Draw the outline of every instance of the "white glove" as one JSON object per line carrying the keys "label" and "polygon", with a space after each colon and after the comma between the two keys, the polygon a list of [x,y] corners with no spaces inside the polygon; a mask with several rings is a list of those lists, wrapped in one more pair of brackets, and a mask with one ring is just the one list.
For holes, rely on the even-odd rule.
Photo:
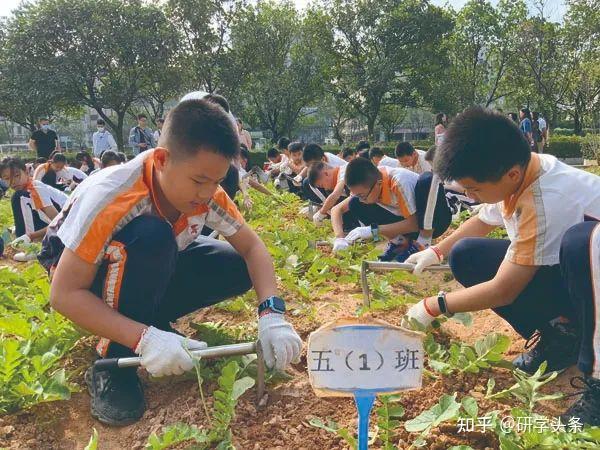
{"label": "white glove", "polygon": [[413,271],[413,273],[418,275],[422,273],[424,269],[428,267],[442,262],[437,254],[431,247],[427,248],[427,249],[413,254],[408,257],[405,262],[411,264],[415,264]]}
{"label": "white glove", "polygon": [[245,209],[249,210],[252,208],[253,204],[251,197],[247,196],[246,195],[243,199],[243,205]]}
{"label": "white glove", "polygon": [[361,239],[362,240],[368,240],[373,239],[373,235],[372,231],[371,226],[366,226],[362,227],[358,227],[349,232],[345,239],[349,242],[352,243],[357,240]]}
{"label": "white glove", "polygon": [[313,216],[313,218],[312,219],[314,224],[317,225],[321,224],[322,221],[328,217],[326,214],[323,214],[319,211],[317,211]]}
{"label": "white glove", "polygon": [[309,207],[307,206],[303,206],[305,207],[300,208],[299,213],[299,215],[309,217],[310,219],[309,212]]}
{"label": "white glove", "polygon": [[301,175],[297,175],[297,176],[293,178],[293,181],[296,186],[300,186],[302,183],[303,179]]}
{"label": "white glove", "polygon": [[274,367],[278,370],[283,370],[293,362],[295,363],[299,362],[302,348],[302,341],[292,326],[284,318],[282,314],[276,313],[269,313],[259,318],[258,323],[258,335],[262,345],[263,353],[266,366],[270,368]]}
{"label": "white glove", "polygon": [[403,318],[402,317],[401,325],[403,328],[412,329],[411,322],[415,320],[425,327],[429,327],[435,318],[435,317],[430,315],[425,308],[424,304],[425,300],[421,300],[421,301],[417,303],[410,307]]}
{"label": "white glove", "polygon": [[350,244],[345,238],[336,238],[333,245],[333,252],[336,253],[345,249],[349,248]]}
{"label": "white glove", "polygon": [[16,246],[20,244],[29,244],[31,243],[31,239],[27,234],[23,234],[23,235],[13,240],[10,244],[10,246]]}
{"label": "white glove", "polygon": [[194,368],[192,359],[185,349],[196,350],[206,348],[207,344],[204,342],[189,339],[174,333],[160,330],[151,325],[144,333],[138,345],[135,350],[135,353],[141,356],[141,366],[145,368],[152,376],[157,377],[172,375],[179,375]]}

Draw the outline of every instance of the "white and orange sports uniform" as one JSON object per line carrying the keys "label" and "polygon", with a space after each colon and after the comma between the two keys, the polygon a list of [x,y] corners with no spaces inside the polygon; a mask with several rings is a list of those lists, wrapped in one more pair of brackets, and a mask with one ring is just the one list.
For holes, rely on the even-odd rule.
{"label": "white and orange sports uniform", "polygon": [[24,191],[14,192],[16,197],[13,201],[13,214],[15,218],[15,229],[17,236],[27,233],[32,233],[44,227],[52,221],[43,210],[46,208],[52,206],[59,212],[69,197],[62,192],[37,180],[30,179],[26,186]]}
{"label": "white and orange sports uniform", "polygon": [[[190,213],[184,214],[172,225],[161,215],[156,205],[154,179],[154,149],[140,154],[128,163],[107,168],[84,181],[73,194],[61,212],[50,224],[38,259],[51,274],[66,247],[85,262],[99,266],[96,278],[90,290],[103,299],[110,307],[139,322],[165,329],[170,322],[187,313],[249,290],[251,284],[243,258],[227,243],[200,235],[204,226],[210,227],[226,237],[236,234],[244,224],[244,220],[233,202],[220,187],[209,201]],[[108,340],[102,338],[97,348],[102,356],[129,356],[132,352],[119,344],[109,346]]]}
{"label": "white and orange sports uniform", "polygon": [[521,187],[516,193],[498,204],[483,206],[478,217],[482,222],[507,228],[508,240],[480,238],[468,238],[460,240],[451,251],[449,261],[456,279],[466,287],[486,282],[494,277],[503,261],[525,266],[536,266],[537,270],[531,281],[513,302],[494,311],[508,321],[515,330],[525,338],[531,337],[534,332],[547,330],[549,326],[567,319],[581,335],[578,364],[581,371],[600,379],[600,224],[600,177],[564,164],[551,155],[532,153]]}

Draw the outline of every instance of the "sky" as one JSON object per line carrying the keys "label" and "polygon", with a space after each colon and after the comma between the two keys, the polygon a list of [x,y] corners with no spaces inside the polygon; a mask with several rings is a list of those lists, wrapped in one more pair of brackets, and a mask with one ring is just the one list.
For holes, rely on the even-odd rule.
{"label": "sky", "polygon": [[[554,21],[560,21],[565,11],[564,0],[547,0],[548,8],[548,14]],[[12,10],[18,6],[21,0],[0,0],[0,16],[8,16]],[[451,5],[456,9],[460,9],[468,0],[432,0],[432,3],[441,6],[447,3]],[[300,9],[304,7],[311,1],[309,0],[294,0]],[[497,0],[490,0],[494,3],[497,3]]]}

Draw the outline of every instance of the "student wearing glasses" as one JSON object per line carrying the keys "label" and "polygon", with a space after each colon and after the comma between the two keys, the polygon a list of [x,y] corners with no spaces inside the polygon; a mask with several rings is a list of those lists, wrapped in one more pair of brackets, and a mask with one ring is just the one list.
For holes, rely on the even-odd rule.
{"label": "student wearing glasses", "polygon": [[[334,251],[344,250],[357,240],[377,240],[383,236],[389,240],[386,250],[379,258],[383,261],[405,261],[411,254],[428,247],[432,239],[444,233],[451,221],[451,213],[446,201],[443,187],[435,181],[431,171],[420,175],[403,168],[377,167],[368,159],[358,158],[348,164],[345,174],[345,182],[352,195],[331,210],[331,219],[335,236]],[[348,211],[362,224],[344,236],[342,216]]]}

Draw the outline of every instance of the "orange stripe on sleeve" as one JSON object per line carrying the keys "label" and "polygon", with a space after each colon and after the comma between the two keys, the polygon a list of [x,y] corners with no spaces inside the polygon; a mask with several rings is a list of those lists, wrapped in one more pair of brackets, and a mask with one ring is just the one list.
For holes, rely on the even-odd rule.
{"label": "orange stripe on sleeve", "polygon": [[517,215],[517,228],[518,226],[517,237],[514,246],[514,251],[508,260],[517,264],[526,265],[536,265],[536,247],[540,231],[538,225],[538,219],[535,206],[532,189],[528,189],[522,193],[515,211]]}
{"label": "orange stripe on sleeve", "polygon": [[243,217],[237,208],[235,204],[221,187],[219,187],[213,196],[213,199],[218,206],[225,210],[227,214],[236,220],[240,223],[244,223],[245,222]]}
{"label": "orange stripe on sleeve", "polygon": [[95,263],[101,251],[115,231],[117,225],[132,209],[137,204],[148,195],[148,189],[144,181],[141,175],[133,186],[115,197],[112,202],[105,207],[97,214],[79,245],[74,252],[88,263]]}
{"label": "orange stripe on sleeve", "polygon": [[401,213],[401,214],[405,219],[412,215],[409,209],[408,204],[403,194],[401,189],[396,184],[392,182],[391,185],[391,190],[397,198],[397,206]]}
{"label": "orange stripe on sleeve", "polygon": [[40,210],[46,206],[50,206],[48,205],[44,205],[40,195],[36,188],[30,183],[27,188],[27,189],[30,194],[30,196],[36,210]]}

